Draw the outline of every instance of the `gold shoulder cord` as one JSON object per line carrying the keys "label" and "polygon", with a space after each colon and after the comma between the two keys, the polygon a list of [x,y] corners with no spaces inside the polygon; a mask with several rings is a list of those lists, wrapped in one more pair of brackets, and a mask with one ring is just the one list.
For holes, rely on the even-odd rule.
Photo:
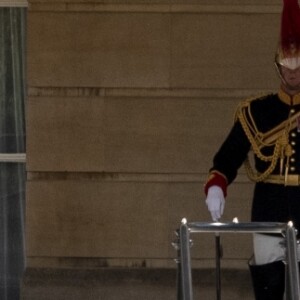
{"label": "gold shoulder cord", "polygon": [[[259,132],[257,128],[251,112],[250,102],[253,100],[258,98],[244,100],[238,107],[235,116],[235,121],[239,120],[246,135],[251,144],[252,150],[257,157],[263,161],[271,163],[264,173],[259,173],[252,167],[248,155],[244,163],[248,177],[253,181],[258,182],[265,180],[272,172],[275,169],[278,159],[280,159],[280,171],[282,174],[284,161],[286,158],[286,172],[288,168],[289,157],[292,155],[292,150],[288,140],[288,133],[292,128],[290,119],[282,123],[266,133]],[[273,154],[269,156],[264,155],[261,150],[264,147],[271,147],[274,146]]]}

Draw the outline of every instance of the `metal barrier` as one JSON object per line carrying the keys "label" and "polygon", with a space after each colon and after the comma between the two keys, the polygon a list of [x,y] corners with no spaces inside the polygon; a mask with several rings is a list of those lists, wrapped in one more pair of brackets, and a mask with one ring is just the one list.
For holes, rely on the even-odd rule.
{"label": "metal barrier", "polygon": [[172,244],[177,250],[178,256],[177,261],[178,265],[177,286],[177,300],[193,300],[192,278],[190,248],[192,242],[189,237],[191,233],[211,232],[217,234],[221,232],[256,233],[280,233],[286,239],[286,264],[287,268],[286,289],[285,294],[287,300],[300,300],[299,275],[297,256],[297,249],[296,230],[294,227],[292,222],[286,223],[259,222],[241,223],[231,222],[233,223],[210,223],[196,222],[188,223],[186,219],[182,219],[180,229],[176,231],[177,237],[177,241]]}

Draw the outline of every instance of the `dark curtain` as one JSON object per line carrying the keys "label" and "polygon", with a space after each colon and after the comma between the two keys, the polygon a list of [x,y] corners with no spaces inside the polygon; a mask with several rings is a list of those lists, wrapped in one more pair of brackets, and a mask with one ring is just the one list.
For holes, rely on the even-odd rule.
{"label": "dark curtain", "polygon": [[25,264],[24,259],[25,255],[24,236],[25,179],[26,175],[24,163],[8,162],[1,162],[1,153],[25,153],[25,111],[24,107],[25,89],[25,38],[26,8],[15,7],[13,8],[4,7],[0,9],[0,113],[0,299],[7,300],[15,300],[20,299],[20,283]]}

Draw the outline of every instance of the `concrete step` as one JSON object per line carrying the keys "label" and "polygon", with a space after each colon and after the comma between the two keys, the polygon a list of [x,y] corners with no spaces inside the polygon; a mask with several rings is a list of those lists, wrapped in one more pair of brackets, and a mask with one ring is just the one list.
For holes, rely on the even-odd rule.
{"label": "concrete step", "polygon": [[[176,269],[120,268],[105,268],[89,270],[63,269],[33,269],[31,268],[26,270],[22,284],[21,291],[21,299],[26,300],[93,300],[97,299],[118,300],[177,300],[177,271]],[[250,276],[247,270],[226,269],[222,271],[222,300],[254,300],[251,284]],[[203,270],[193,270],[193,289],[194,299],[201,299],[205,300],[216,299],[215,278],[215,271],[210,269]]]}

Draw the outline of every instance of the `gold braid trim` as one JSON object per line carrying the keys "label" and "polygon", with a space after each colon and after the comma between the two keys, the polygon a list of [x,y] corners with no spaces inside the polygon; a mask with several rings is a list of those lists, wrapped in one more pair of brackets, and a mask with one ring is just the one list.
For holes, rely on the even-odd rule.
{"label": "gold braid trim", "polygon": [[[251,166],[250,161],[248,155],[244,163],[248,177],[253,181],[258,182],[265,180],[274,170],[279,159],[283,159],[285,155],[290,154],[288,150],[289,148],[288,134],[291,127],[290,122],[286,122],[286,124],[283,124],[285,128],[280,128],[279,136],[274,139],[268,139],[271,141],[267,141],[266,137],[271,137],[269,136],[273,134],[272,130],[268,132],[264,133],[260,132],[257,128],[251,112],[250,104],[252,100],[257,99],[257,97],[243,101],[238,107],[235,116],[235,121],[239,120],[244,131],[248,139],[251,144],[252,150],[257,157],[263,161],[270,162],[269,167],[263,173],[259,173]],[[264,155],[261,150],[264,147],[272,147],[273,145],[274,149],[273,154],[269,156]],[[276,130],[276,134],[278,135],[278,130]]]}

